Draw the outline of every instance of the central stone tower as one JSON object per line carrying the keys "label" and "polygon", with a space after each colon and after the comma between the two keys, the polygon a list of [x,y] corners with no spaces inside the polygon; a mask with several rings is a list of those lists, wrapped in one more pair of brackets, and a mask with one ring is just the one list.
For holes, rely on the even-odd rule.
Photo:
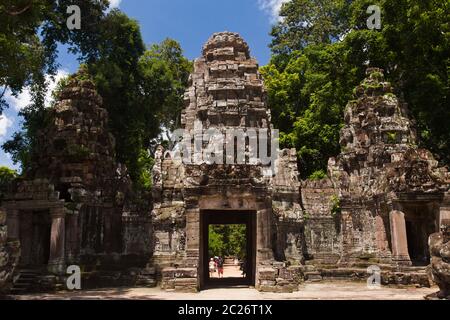
{"label": "central stone tower", "polygon": [[[284,279],[280,273],[286,274],[285,263],[276,263],[275,259],[282,261],[290,261],[298,265],[302,257],[301,231],[302,215],[299,203],[299,185],[296,165],[295,150],[277,150],[276,143],[277,137],[272,131],[270,111],[266,103],[266,95],[262,78],[258,71],[258,62],[250,56],[248,44],[236,33],[224,32],[214,34],[203,47],[202,57],[195,61],[190,86],[185,95],[186,106],[182,118],[183,129],[194,140],[200,141],[200,145],[194,143],[188,147],[189,160],[172,157],[172,153],[165,153],[162,147],[158,148],[154,170],[154,209],[152,215],[154,230],[155,251],[151,263],[157,269],[163,288],[194,291],[205,286],[208,281],[208,259],[207,237],[209,224],[226,224],[241,223],[247,225],[247,256],[248,284],[262,289],[271,287],[271,291],[277,290],[276,279],[289,290],[295,289],[291,282]],[[218,136],[224,137],[223,143],[209,153],[216,161],[198,160],[197,148],[205,151]],[[272,163],[261,160],[262,151],[268,149]],[[293,280],[293,268],[285,278]]]}

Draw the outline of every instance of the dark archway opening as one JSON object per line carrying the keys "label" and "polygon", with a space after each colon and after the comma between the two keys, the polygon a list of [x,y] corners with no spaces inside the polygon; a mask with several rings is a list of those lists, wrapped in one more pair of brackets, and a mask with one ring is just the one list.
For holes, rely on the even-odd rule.
{"label": "dark archway opening", "polygon": [[[230,211],[208,210],[201,213],[201,253],[202,255],[200,272],[201,284],[201,289],[218,288],[238,286],[255,286],[256,262],[256,211]],[[211,258],[215,258],[216,253],[210,244],[213,243],[210,239],[214,232],[219,233],[222,228],[228,228],[236,230],[240,230],[245,233],[245,247],[243,252],[235,253],[239,258],[239,265],[235,266],[234,256],[227,256],[221,257],[224,261],[224,270],[223,277],[219,277],[217,272],[210,273],[209,269]],[[229,275],[224,275],[226,271]],[[225,255],[230,252],[229,250]]]}
{"label": "dark archway opening", "polygon": [[421,265],[426,266],[429,262],[428,246],[425,241],[425,235],[421,233],[421,227],[412,221],[406,221],[407,241],[408,246],[408,250],[412,263],[417,266]]}
{"label": "dark archway opening", "polygon": [[413,205],[405,205],[405,218],[407,238],[408,252],[413,266],[427,266],[430,262],[430,255],[428,243],[429,236],[437,231],[436,222],[436,217],[431,204],[427,203],[427,204],[416,203]]}
{"label": "dark archway opening", "polygon": [[45,267],[48,263],[50,256],[51,226],[51,220],[48,211],[34,211],[32,212],[24,212],[21,214],[20,229],[21,255],[20,265],[23,267],[32,268],[38,268]]}

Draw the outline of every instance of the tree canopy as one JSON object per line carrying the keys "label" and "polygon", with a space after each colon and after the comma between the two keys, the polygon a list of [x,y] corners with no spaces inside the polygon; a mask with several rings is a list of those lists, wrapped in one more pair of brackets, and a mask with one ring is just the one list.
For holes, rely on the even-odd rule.
{"label": "tree canopy", "polygon": [[223,257],[239,257],[240,259],[244,259],[246,255],[246,225],[210,225],[209,230],[209,236],[208,251],[210,257],[218,256]]}
{"label": "tree canopy", "polygon": [[[65,43],[69,45],[69,50],[78,55],[80,61],[87,70],[104,102],[104,107],[108,110],[111,130],[116,139],[116,152],[118,161],[127,165],[130,174],[137,187],[148,189],[150,185],[150,169],[153,162],[149,150],[153,140],[159,137],[162,128],[172,129],[179,124],[184,92],[192,65],[183,55],[180,45],[172,39],[166,39],[160,44],[154,44],[147,50],[142,39],[139,24],[117,9],[106,12],[108,1],[61,1],[57,4],[50,4],[54,1],[32,1],[23,14],[29,11],[31,23],[28,23],[25,16],[16,22],[33,37],[46,59],[35,63],[26,57],[22,63],[36,66],[37,72],[22,72],[16,85],[10,80],[0,77],[3,86],[8,86],[15,94],[28,84],[32,87],[33,103],[20,113],[24,119],[23,130],[15,134],[12,140],[5,143],[2,149],[12,154],[13,161],[22,163],[22,168],[26,170],[35,152],[41,152],[34,141],[40,126],[48,120],[48,113],[44,104],[45,82],[45,75],[56,71],[57,43]],[[72,31],[67,28],[65,22],[67,18],[66,7],[70,4],[78,4],[82,11],[82,26],[80,30]],[[19,44],[29,48],[23,37],[19,39],[7,39],[5,43]],[[21,59],[16,57],[7,61],[8,68],[14,69]],[[22,8],[21,4],[7,4],[3,8]],[[37,7],[39,13],[32,14]],[[35,57],[34,50],[29,56]],[[4,74],[13,74],[6,70]],[[29,2],[23,1],[24,6]]]}
{"label": "tree canopy", "polygon": [[[33,91],[45,91],[45,74],[54,75],[58,68],[57,58],[58,52],[58,43],[67,44],[70,51],[80,54],[80,59],[85,60],[98,56],[97,44],[99,35],[98,27],[102,20],[109,5],[109,0],[61,0],[57,1],[47,0],[5,0],[0,3],[0,58],[1,62],[0,67],[0,112],[9,105],[4,97],[7,89],[11,90],[13,95],[17,95],[25,87],[30,86]],[[66,21],[69,16],[66,11],[69,5],[78,5],[82,11],[82,28],[78,30],[70,30],[66,25]]]}
{"label": "tree canopy", "polygon": [[[397,94],[408,103],[417,124],[421,146],[430,149],[443,164],[450,164],[449,54],[450,50],[449,0],[400,0],[396,1],[380,0],[377,4],[381,9],[382,29],[369,31],[366,22],[369,16],[367,9],[374,2],[367,0],[290,0],[281,7],[281,19],[272,29],[272,60],[260,70],[264,76],[275,127],[279,128],[282,147],[297,147],[301,177],[319,178],[324,176],[328,158],[339,153],[339,132],[343,124],[343,113],[346,103],[353,98],[353,88],[363,80],[367,66],[384,68],[387,78],[397,90]],[[149,171],[152,165],[151,149],[164,130],[170,131],[179,126],[184,93],[193,64],[183,56],[181,46],[170,38],[146,48],[142,39],[139,24],[117,9],[108,11],[108,0],[4,0],[0,6],[0,111],[7,106],[4,96],[7,88],[16,95],[26,86],[31,88],[33,103],[21,112],[24,119],[22,131],[15,134],[3,147],[23,168],[27,167],[37,149],[34,142],[37,130],[49,120],[45,108],[46,74],[55,74],[57,67],[58,43],[66,44],[88,71],[96,85],[110,116],[110,128],[116,139],[117,160],[127,165],[131,176],[138,186],[148,189],[151,181]],[[66,27],[67,5],[79,5],[83,12],[81,30],[71,30]]]}
{"label": "tree canopy", "polygon": [[377,3],[381,9],[382,30],[369,30],[366,24],[369,15],[366,10],[374,1],[360,0],[351,1],[337,0],[324,1],[316,0],[291,0],[283,5],[281,12],[282,20],[273,27],[272,33],[273,39],[271,46],[273,53],[270,64],[262,68],[268,92],[269,104],[272,111],[274,124],[281,132],[281,142],[283,147],[297,147],[302,177],[323,176],[328,158],[339,153],[339,131],[343,124],[343,111],[348,101],[352,99],[354,87],[363,80],[367,66],[379,67],[385,70],[387,80],[393,83],[399,97],[407,102],[417,123],[420,139],[420,145],[429,149],[437,155],[442,164],[450,164],[450,141],[449,76],[450,28],[448,16],[450,9],[450,1],[431,0],[427,1],[413,0],[383,1]]}
{"label": "tree canopy", "polygon": [[12,182],[17,176],[17,172],[14,170],[10,169],[6,167],[0,167],[0,204],[8,190],[9,187]]}

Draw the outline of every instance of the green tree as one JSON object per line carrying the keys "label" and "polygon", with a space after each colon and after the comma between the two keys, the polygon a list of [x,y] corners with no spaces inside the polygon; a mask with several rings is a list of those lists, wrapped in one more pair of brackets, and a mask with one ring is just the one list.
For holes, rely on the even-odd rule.
{"label": "green tree", "polygon": [[246,256],[247,242],[246,225],[229,225],[229,238],[227,256],[237,256],[241,259],[244,259]]}
{"label": "green tree", "polygon": [[17,173],[16,171],[6,167],[0,167],[0,205],[11,184],[17,177]]}
{"label": "green tree", "polygon": [[[12,154],[12,158],[15,163],[21,162],[22,171],[27,171],[34,153],[39,152],[35,147],[37,130],[49,120],[45,106],[45,95],[47,87],[46,75],[55,75],[59,66],[56,60],[58,43],[67,44],[70,51],[80,54],[80,58],[91,60],[98,56],[99,26],[105,15],[105,11],[109,5],[108,0],[62,0],[58,1],[40,0],[4,0],[0,5],[0,68],[0,115],[4,108],[8,106],[4,96],[8,89],[15,95],[19,94],[25,87],[29,87],[32,98],[31,104],[19,113],[24,119],[22,130],[14,134],[12,139],[2,146],[3,150]],[[68,17],[66,10],[69,5],[78,5],[82,12],[81,18],[82,22],[82,30],[69,30],[66,26],[66,21]]]}
{"label": "green tree", "polygon": [[325,171],[328,157],[339,153],[339,133],[343,120],[343,111],[348,101],[352,99],[352,90],[364,78],[366,66],[382,67],[385,71],[387,80],[391,82],[397,90],[398,95],[406,100],[417,122],[422,145],[437,154],[443,164],[450,164],[450,127],[449,90],[449,17],[450,1],[425,1],[415,0],[381,1],[377,3],[382,10],[382,30],[368,30],[366,24],[368,16],[366,9],[374,3],[366,0],[344,1],[291,0],[282,7],[281,14],[284,18],[273,28],[272,57],[271,63],[262,69],[268,91],[269,104],[274,116],[275,125],[281,130],[281,144],[286,147],[296,147],[298,151],[301,173],[304,178]]}
{"label": "green tree", "polygon": [[189,76],[193,68],[193,63],[183,56],[183,52],[179,43],[173,39],[167,38],[159,44],[153,44],[148,51],[146,51],[140,62],[140,66],[144,79],[145,86],[144,90],[149,98],[154,97],[151,99],[159,98],[159,101],[153,101],[154,109],[159,107],[157,115],[160,125],[171,131],[181,126],[181,113],[184,105],[183,96],[188,84]]}
{"label": "green tree", "polygon": [[[17,95],[24,87],[29,86],[36,91],[45,91],[44,74],[54,75],[59,67],[56,61],[58,43],[68,44],[70,51],[80,53],[83,58],[91,58],[98,55],[96,44],[98,40],[97,28],[102,19],[109,4],[108,0],[61,0],[57,1],[43,0],[3,0],[0,4],[0,58],[1,62],[0,67],[0,115],[4,108],[8,106],[4,97],[6,90],[10,89],[13,95]],[[82,24],[81,30],[69,30],[66,26],[66,21],[68,17],[66,10],[69,5],[78,5],[83,13],[81,16]]]}
{"label": "green tree", "polygon": [[[87,63],[88,70],[96,85],[98,92],[103,99],[104,107],[108,110],[110,128],[116,139],[116,146],[117,160],[127,166],[134,182],[138,182],[141,171],[138,160],[142,154],[142,148],[145,140],[143,124],[148,120],[144,113],[146,106],[143,102],[140,90],[140,82],[139,61],[145,50],[138,23],[118,10],[112,10],[105,18],[100,26],[101,40],[98,45],[99,49],[99,58]],[[158,127],[154,125],[152,135],[157,133]]]}
{"label": "green tree", "polygon": [[223,256],[224,254],[225,247],[223,237],[220,230],[217,229],[212,226],[211,225],[209,229],[209,233],[208,252],[210,257],[219,256]]}
{"label": "green tree", "polygon": [[215,256],[228,257],[232,257],[237,256],[242,259],[246,257],[246,245],[247,241],[246,234],[246,225],[211,225],[209,228],[209,243],[208,248],[210,257]]}
{"label": "green tree", "polygon": [[172,131],[179,123],[183,101],[183,95],[187,86],[188,78],[192,65],[182,54],[181,46],[175,40],[167,39],[160,44],[153,45],[146,51],[142,41],[138,23],[117,10],[113,10],[106,18],[104,41],[100,49],[100,59],[88,64],[89,72],[93,77],[98,89],[99,93],[104,99],[104,106],[108,109],[110,117],[110,126],[116,139],[116,149],[118,160],[127,165],[133,181],[137,182],[137,186],[146,189],[150,186],[149,171],[152,164],[152,160],[148,153],[154,139],[158,137],[163,127]]}
{"label": "green tree", "polygon": [[300,50],[312,44],[329,44],[343,36],[349,29],[349,4],[353,1],[341,0],[292,0],[283,4],[280,11],[282,21],[274,26],[271,33],[273,39],[271,45],[273,52],[277,55],[281,55],[288,54],[295,50]]}
{"label": "green tree", "polygon": [[[52,27],[51,22],[44,29],[49,39],[57,39],[59,35],[67,42],[72,44],[71,51],[78,54],[103,99],[104,105],[109,114],[109,126],[116,139],[116,153],[118,161],[127,165],[131,176],[137,188],[148,190],[151,185],[150,172],[153,162],[149,149],[152,145],[152,141],[160,135],[162,127],[171,130],[179,125],[184,93],[192,65],[183,55],[180,45],[175,40],[167,39],[160,44],[155,44],[147,51],[141,36],[139,24],[118,10],[112,10],[106,15],[100,10],[91,10],[91,21],[96,21],[95,28],[90,36],[73,36],[69,33],[57,34],[56,26]],[[20,113],[24,119],[23,130],[15,134],[12,140],[4,144],[3,149],[12,154],[13,161],[22,163],[22,167],[26,172],[35,153],[40,152],[35,142],[40,127],[48,121],[48,112],[44,105],[45,81],[33,82],[33,103]],[[99,5],[107,2],[97,1]]]}

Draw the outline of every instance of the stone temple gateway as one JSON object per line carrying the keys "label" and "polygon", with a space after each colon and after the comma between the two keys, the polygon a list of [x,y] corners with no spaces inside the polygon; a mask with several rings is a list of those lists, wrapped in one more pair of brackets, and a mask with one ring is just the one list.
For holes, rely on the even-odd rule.
{"label": "stone temple gateway", "polygon": [[[0,289],[62,289],[68,265],[79,265],[83,272],[83,282],[90,286],[154,286],[158,283],[164,289],[194,292],[208,287],[208,226],[212,224],[245,224],[247,228],[247,276],[243,281],[261,291],[282,292],[298,291],[300,282],[333,279],[367,279],[370,265],[381,269],[382,284],[408,284],[431,285],[426,269],[432,259],[432,279],[440,285],[445,295],[449,287],[448,232],[450,217],[450,175],[446,168],[440,168],[430,152],[418,148],[413,119],[409,116],[407,106],[398,99],[380,69],[367,69],[367,77],[355,91],[355,100],[349,102],[344,115],[345,125],[341,133],[342,153],[329,160],[328,178],[317,181],[299,181],[296,150],[277,150],[268,142],[268,151],[277,157],[275,174],[267,175],[273,165],[250,161],[254,146],[267,143],[249,132],[263,133],[271,142],[274,138],[263,81],[246,42],[237,33],[215,33],[203,47],[202,56],[196,60],[185,97],[186,104],[182,117],[182,128],[197,138],[212,130],[226,135],[231,129],[246,133],[247,137],[241,142],[245,152],[244,161],[216,163],[186,162],[159,146],[155,152],[152,199],[141,199],[133,193],[126,169],[114,160],[114,139],[107,129],[108,115],[92,83],[87,80],[72,79],[52,111],[54,121],[43,129],[40,142],[43,150],[35,159],[33,168],[16,184],[0,209]],[[214,150],[214,157],[227,160],[225,150]],[[233,136],[225,142],[225,148],[240,139]],[[432,234],[431,251],[427,241]],[[206,147],[209,141],[204,141],[200,147]],[[182,151],[195,155],[192,149]]]}
{"label": "stone temple gateway", "polygon": [[[176,160],[165,157],[160,148],[154,170],[154,209],[152,213],[156,245],[152,260],[165,288],[201,288],[205,285],[208,261],[206,243],[205,219],[209,215],[226,223],[228,215],[232,218],[240,214],[249,216],[249,226],[253,231],[247,262],[251,283],[274,288],[278,285],[293,288],[294,279],[300,275],[301,253],[302,214],[300,203],[298,174],[296,167],[295,150],[281,150],[282,159],[279,163],[279,175],[273,179],[265,177],[263,165],[246,163],[242,164],[185,164],[180,159]],[[203,56],[195,61],[190,87],[185,95],[186,105],[182,120],[184,129],[193,131],[193,135],[200,135],[213,128],[226,135],[227,129],[239,129],[247,133],[251,128],[256,132],[272,129],[270,112],[266,103],[264,87],[255,59],[251,58],[248,46],[239,35],[230,33],[215,34],[203,47]],[[285,261],[292,260],[293,266],[288,268],[281,263],[275,266],[273,241],[276,236],[275,252]],[[258,137],[249,135],[248,140],[242,143],[249,152],[251,139]],[[194,121],[200,121],[203,129],[196,131]],[[272,225],[278,229],[273,235]],[[272,214],[276,205],[277,215]],[[227,150],[218,150],[221,155]],[[230,140],[225,143],[235,143]]]}

